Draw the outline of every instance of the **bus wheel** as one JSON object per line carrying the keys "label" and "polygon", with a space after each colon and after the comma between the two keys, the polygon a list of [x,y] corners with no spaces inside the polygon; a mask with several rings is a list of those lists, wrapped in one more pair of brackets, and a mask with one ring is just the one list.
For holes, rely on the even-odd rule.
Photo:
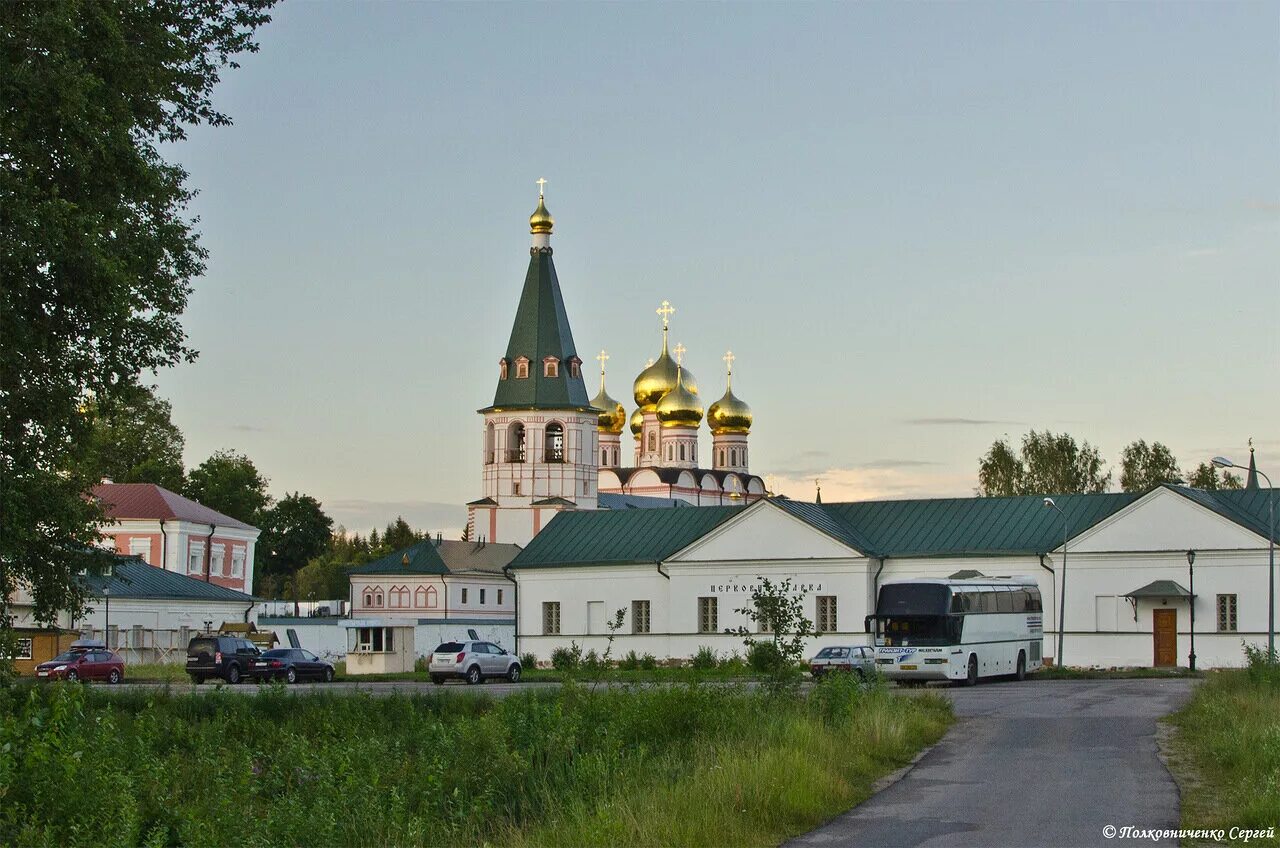
{"label": "bus wheel", "polygon": [[978,663],[976,655],[970,655],[968,662],[967,675],[965,681],[965,685],[970,686],[976,685],[978,678]]}
{"label": "bus wheel", "polygon": [[1016,680],[1023,681],[1026,679],[1026,661],[1025,652],[1020,651],[1017,660],[1016,675]]}

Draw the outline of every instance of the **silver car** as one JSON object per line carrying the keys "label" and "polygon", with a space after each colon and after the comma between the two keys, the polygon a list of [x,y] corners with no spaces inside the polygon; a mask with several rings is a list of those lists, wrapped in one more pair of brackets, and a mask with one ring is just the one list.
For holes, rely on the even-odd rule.
{"label": "silver car", "polygon": [[863,646],[831,646],[821,649],[810,661],[810,672],[815,679],[821,678],[824,674],[835,671],[846,671],[854,673],[860,678],[864,678],[874,673],[875,666],[874,649]]}
{"label": "silver car", "polygon": [[447,642],[440,644],[431,655],[428,670],[432,682],[440,686],[448,678],[462,678],[469,684],[477,684],[488,678],[504,678],[513,683],[519,681],[522,669],[518,659],[497,645],[482,641],[470,641]]}

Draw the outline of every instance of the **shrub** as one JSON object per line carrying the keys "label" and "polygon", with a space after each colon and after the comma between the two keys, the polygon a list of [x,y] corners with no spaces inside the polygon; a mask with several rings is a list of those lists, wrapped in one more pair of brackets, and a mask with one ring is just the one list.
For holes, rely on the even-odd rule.
{"label": "shrub", "polygon": [[590,649],[582,660],[582,666],[585,670],[592,671],[599,671],[604,664],[595,649]]}
{"label": "shrub", "polygon": [[551,656],[552,667],[556,670],[570,672],[578,670],[582,663],[582,649],[576,642],[572,642],[570,647],[559,647],[553,650]]}
{"label": "shrub", "polygon": [[634,650],[630,650],[619,662],[618,667],[622,670],[632,671],[637,670],[640,666],[641,661]]}
{"label": "shrub", "polygon": [[692,659],[692,668],[700,670],[708,670],[716,668],[718,663],[715,651],[711,648],[707,646],[700,646],[697,652]]}
{"label": "shrub", "polygon": [[419,656],[415,659],[414,668],[414,672],[424,673],[429,670],[429,658],[423,656]]}
{"label": "shrub", "polygon": [[1265,648],[1242,641],[1243,648],[1246,660],[1246,669],[1249,680],[1256,685],[1280,688],[1280,657],[1269,654]]}
{"label": "shrub", "polygon": [[762,641],[753,643],[748,649],[747,662],[751,669],[757,672],[767,674],[774,674],[781,670],[785,664],[782,656],[773,642]]}
{"label": "shrub", "polygon": [[519,660],[523,669],[536,669],[538,661],[536,655],[530,652],[528,652],[520,655]]}
{"label": "shrub", "polygon": [[653,654],[647,653],[640,658],[639,665],[640,669],[648,671],[656,669],[657,665],[657,661]]}

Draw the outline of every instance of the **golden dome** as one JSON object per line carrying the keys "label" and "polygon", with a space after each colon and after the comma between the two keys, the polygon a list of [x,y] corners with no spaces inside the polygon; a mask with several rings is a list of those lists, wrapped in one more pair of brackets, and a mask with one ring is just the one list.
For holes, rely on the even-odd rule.
{"label": "golden dome", "polygon": [[543,233],[550,234],[554,225],[554,219],[546,208],[544,200],[541,194],[540,194],[538,207],[530,217],[531,234],[536,234]]}
{"label": "golden dome", "polygon": [[731,387],[728,387],[723,397],[710,405],[707,415],[707,422],[713,435],[730,434],[748,434],[753,421],[753,417],[750,407],[732,393]]}
{"label": "golden dome", "polygon": [[658,401],[656,408],[658,418],[664,428],[681,427],[697,427],[703,419],[704,411],[695,393],[684,384],[683,369],[679,368],[677,372],[675,386]]}
{"label": "golden dome", "polygon": [[609,396],[605,390],[603,376],[602,374],[600,393],[590,402],[592,406],[601,410],[598,419],[598,432],[616,435],[621,434],[627,421],[627,417],[623,405]]}
{"label": "golden dome", "polygon": [[643,412],[638,408],[632,415],[630,421],[630,429],[636,439],[639,440],[641,436],[643,428]]}
{"label": "golden dome", "polygon": [[686,369],[682,369],[670,355],[668,351],[666,333],[664,329],[662,352],[658,359],[642,371],[633,383],[633,396],[637,405],[642,409],[652,410],[662,397],[674,389],[677,381],[677,372],[683,370],[682,381],[686,390],[696,396],[698,392],[695,377]]}

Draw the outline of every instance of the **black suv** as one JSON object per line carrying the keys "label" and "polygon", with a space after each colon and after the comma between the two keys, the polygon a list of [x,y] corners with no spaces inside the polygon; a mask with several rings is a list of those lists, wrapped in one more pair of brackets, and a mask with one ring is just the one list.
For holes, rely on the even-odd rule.
{"label": "black suv", "polygon": [[194,683],[199,684],[211,677],[218,677],[230,684],[237,684],[250,675],[255,661],[259,658],[261,651],[251,642],[238,636],[196,636],[190,641],[187,651],[186,670]]}

